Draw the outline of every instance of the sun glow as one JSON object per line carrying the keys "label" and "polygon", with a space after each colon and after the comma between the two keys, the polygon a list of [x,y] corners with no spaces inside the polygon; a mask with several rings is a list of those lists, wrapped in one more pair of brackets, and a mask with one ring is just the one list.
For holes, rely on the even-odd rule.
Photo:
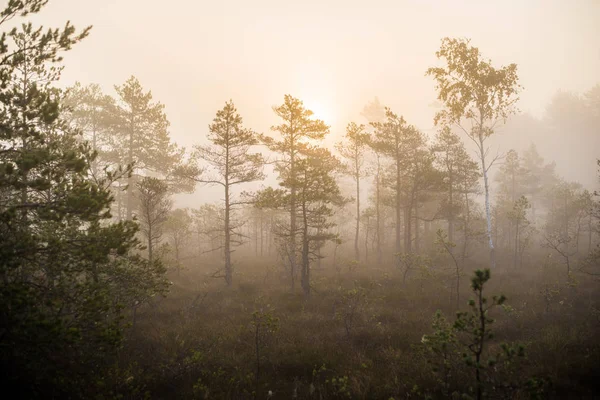
{"label": "sun glow", "polygon": [[337,114],[335,107],[336,103],[335,98],[335,75],[332,69],[321,64],[312,61],[308,61],[297,65],[297,70],[295,74],[297,89],[295,92],[299,99],[303,101],[305,108],[313,112],[313,118],[322,120],[328,125],[334,125]]}
{"label": "sun glow", "polygon": [[326,124],[331,125],[334,123],[335,118],[335,114],[331,107],[329,107],[326,103],[319,101],[304,101],[306,109],[313,111],[313,119],[318,119],[323,120]]}

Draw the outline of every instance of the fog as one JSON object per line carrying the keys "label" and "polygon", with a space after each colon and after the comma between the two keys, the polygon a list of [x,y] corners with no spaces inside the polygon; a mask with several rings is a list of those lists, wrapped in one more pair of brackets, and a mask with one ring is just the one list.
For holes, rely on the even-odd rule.
{"label": "fog", "polygon": [[[518,105],[520,111],[542,119],[547,105],[558,90],[584,93],[600,81],[600,4],[593,0],[571,1],[375,1],[367,3],[356,1],[305,1],[295,5],[279,1],[239,1],[219,2],[175,0],[168,3],[142,0],[60,0],[51,2],[34,20],[47,26],[62,26],[66,16],[79,27],[93,25],[91,36],[64,56],[66,67],[61,84],[67,86],[77,81],[99,84],[109,94],[132,74],[165,105],[173,140],[188,148],[205,140],[208,125],[226,100],[233,99],[247,126],[264,134],[277,122],[271,108],[281,103],[283,95],[288,93],[300,99],[332,128],[325,144],[330,147],[341,138],[349,121],[368,122],[359,115],[365,104],[377,96],[383,105],[390,107],[430,136],[434,135],[433,117],[436,111],[436,95],[432,80],[424,76],[425,70],[436,63],[435,53],[442,37],[466,37],[497,65],[517,64],[523,90]],[[501,140],[500,151],[525,148],[534,140],[546,158],[568,160],[576,157],[559,140],[568,133],[561,133],[549,142],[533,132],[523,132]],[[594,156],[587,158],[586,169],[561,162],[557,167],[561,174],[589,185],[594,183]],[[197,206],[199,200],[193,196],[179,196],[181,206]],[[217,201],[217,194],[209,187],[202,191]]]}
{"label": "fog", "polygon": [[262,399],[340,400],[345,399],[597,399],[600,353],[600,0],[306,1],[0,0],[0,394],[26,399]]}

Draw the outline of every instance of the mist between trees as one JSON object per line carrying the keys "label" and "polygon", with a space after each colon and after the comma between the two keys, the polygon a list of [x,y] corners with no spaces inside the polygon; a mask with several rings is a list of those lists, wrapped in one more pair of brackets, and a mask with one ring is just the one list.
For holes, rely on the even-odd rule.
{"label": "mist between trees", "polygon": [[[23,21],[16,29],[5,29],[0,42],[0,346],[4,387],[27,398],[559,398],[569,395],[592,398],[600,358],[598,297],[600,206],[595,189],[561,177],[557,164],[540,152],[534,141],[525,149],[506,148],[501,137],[529,128],[577,137],[583,147],[597,145],[600,122],[600,85],[581,95],[560,92],[552,99],[543,120],[526,119],[517,109],[521,87],[517,64],[498,66],[466,38],[443,38],[438,49],[431,49],[431,67],[422,73],[436,85],[438,107],[433,134],[426,134],[377,98],[365,104],[361,120],[349,121],[343,138],[333,147],[323,144],[332,129],[299,99],[287,93],[273,109],[273,125],[269,132],[257,132],[246,125],[233,100],[226,101],[207,128],[198,127],[198,145],[186,150],[171,139],[165,106],[134,75],[106,94],[94,83],[78,83],[64,90],[56,88],[63,68],[62,55],[87,37],[91,28],[46,30],[27,23],[28,17],[44,8],[44,0],[9,1],[0,15],[0,26]],[[193,192],[198,206],[178,209],[174,195]],[[220,193],[218,202],[206,202],[202,194],[208,186]],[[600,164],[587,159],[590,175]]]}

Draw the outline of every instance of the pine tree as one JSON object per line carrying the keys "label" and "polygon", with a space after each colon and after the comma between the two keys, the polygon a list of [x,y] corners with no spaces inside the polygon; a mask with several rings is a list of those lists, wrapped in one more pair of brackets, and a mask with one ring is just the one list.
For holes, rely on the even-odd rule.
{"label": "pine tree", "polygon": [[402,250],[402,215],[404,212],[404,252],[411,253],[412,241],[412,213],[417,199],[416,197],[424,182],[423,177],[431,171],[433,160],[425,146],[425,137],[413,126],[407,124],[403,117],[396,114],[386,107],[387,120],[383,123],[373,124],[375,130],[371,144],[374,151],[388,158],[392,163],[391,177],[390,179],[394,194],[396,218],[395,233],[395,252],[399,254]]}
{"label": "pine tree", "polygon": [[383,122],[386,118],[386,113],[385,108],[379,101],[378,97],[375,97],[373,100],[363,107],[363,112],[362,110],[361,115],[367,120],[369,124],[375,123],[379,123]]}
{"label": "pine tree", "polygon": [[131,76],[122,86],[115,86],[118,95],[117,106],[114,110],[115,130],[115,146],[121,151],[124,159],[120,161],[133,166],[133,173],[127,180],[126,215],[128,221],[132,218],[134,206],[134,186],[136,179],[141,172],[151,172],[166,176],[170,175],[183,158],[184,149],[180,149],[170,141],[168,129],[169,123],[165,113],[163,104],[153,102],[152,92],[145,92],[137,78]]}
{"label": "pine tree", "polygon": [[[595,248],[589,249],[588,254],[581,266],[580,271],[589,275],[596,276],[600,275],[600,243],[596,243]],[[597,236],[600,234],[600,200],[595,200],[590,208],[590,227]],[[600,183],[600,159],[597,161],[598,171],[597,175],[599,179],[598,180]],[[600,192],[596,190],[593,194],[596,199],[600,196]]]}
{"label": "pine tree", "polygon": [[193,220],[188,208],[179,208],[174,210],[170,213],[164,226],[164,230],[168,237],[169,244],[172,246],[174,253],[174,267],[177,271],[178,275],[182,267],[182,253],[191,240],[192,226]]}
{"label": "pine tree", "polygon": [[[204,204],[196,209],[192,209],[192,215],[194,222],[194,230],[197,235],[197,241],[198,257],[200,258],[203,254],[210,253],[222,248],[223,236],[223,223],[224,219],[223,214],[223,210],[215,204]],[[208,249],[203,250],[205,243],[207,248]]]}
{"label": "pine tree", "polygon": [[456,367],[453,355],[457,353],[461,354],[464,363],[474,374],[474,385],[468,385],[468,393],[463,393],[462,398],[482,400],[500,389],[494,379],[494,375],[499,373],[503,366],[509,366],[516,358],[525,356],[524,347],[517,343],[500,343],[500,350],[494,354],[490,343],[494,338],[494,333],[492,329],[495,319],[490,316],[490,311],[499,306],[503,306],[506,301],[505,295],[493,296],[491,300],[484,296],[484,287],[489,280],[491,275],[489,269],[475,271],[471,281],[471,289],[476,297],[468,302],[469,310],[457,313],[455,322],[451,326],[440,312],[436,313],[433,326],[435,332],[431,335],[424,335],[421,341],[428,353],[433,355],[438,359],[432,360],[442,368],[435,367],[434,372],[442,372],[442,382],[446,397],[460,397],[459,392],[450,393],[450,382],[449,378],[452,371]]}
{"label": "pine tree", "polygon": [[496,229],[503,225],[505,229],[500,229],[503,234],[497,241],[497,246],[501,248],[503,242],[507,242],[507,249],[511,252],[515,253],[517,249],[517,243],[514,242],[514,219],[508,217],[520,197],[524,194],[526,190],[524,186],[529,172],[523,168],[519,155],[515,150],[511,149],[508,152],[495,177],[497,183],[496,202],[495,208],[499,216],[495,221]]}
{"label": "pine tree", "polygon": [[292,277],[291,284],[292,290],[294,289],[297,270],[298,256],[298,247],[297,236],[300,231],[297,221],[299,212],[299,207],[297,198],[298,186],[297,182],[298,168],[297,163],[304,158],[304,154],[308,148],[307,140],[322,140],[329,131],[329,126],[319,119],[313,119],[313,112],[305,108],[302,101],[289,95],[285,95],[283,104],[273,108],[277,116],[283,120],[281,124],[271,127],[272,131],[278,132],[282,139],[278,141],[270,137],[262,137],[268,148],[282,156],[275,167],[280,176],[280,180],[288,182],[289,194],[286,198],[288,202],[285,206],[289,213],[290,218],[287,239],[288,258]]}
{"label": "pine tree", "polygon": [[113,98],[103,93],[99,85],[95,84],[90,84],[84,87],[81,83],[77,82],[74,86],[67,88],[63,101],[64,115],[70,126],[81,131],[83,135],[83,139],[89,141],[92,150],[98,154],[92,165],[92,173],[97,176],[100,168],[111,165],[117,164],[121,159],[114,154],[115,146],[110,143],[112,123],[110,115],[115,106]]}
{"label": "pine tree", "polygon": [[335,146],[340,153],[348,162],[346,168],[347,174],[352,177],[356,185],[356,221],[354,247],[356,261],[360,261],[359,238],[361,212],[360,205],[360,180],[367,175],[364,169],[365,159],[365,154],[367,150],[370,139],[370,135],[366,133],[364,125],[358,125],[352,121],[346,128],[346,133],[341,142]]}
{"label": "pine tree", "polygon": [[[101,394],[107,367],[115,355],[124,331],[123,309],[166,289],[162,266],[148,263],[134,254],[140,247],[135,237],[137,226],[131,222],[113,224],[109,222],[112,197],[108,188],[119,175],[113,172],[98,180],[90,178],[94,154],[88,143],[81,141],[79,134],[62,119],[60,101],[63,95],[53,85],[59,77],[61,54],[86,36],[89,29],[77,33],[69,23],[63,30],[44,30],[26,24],[1,36],[0,57],[0,236],[0,318],[2,325],[0,348],[1,381],[5,389],[26,398],[53,396],[89,398]],[[0,14],[2,24],[15,17],[39,11],[47,1],[11,1]]]}
{"label": "pine tree", "polygon": [[[375,238],[377,258],[377,264],[382,265],[382,244],[383,240],[382,225],[382,181],[382,171],[383,169],[381,157],[379,153],[375,152],[375,162],[374,160],[375,175],[374,179],[375,191],[373,201],[375,204]],[[368,121],[370,127],[374,127],[374,124],[383,123],[386,117],[386,113],[385,109],[380,103],[378,98],[376,97],[373,101],[368,103],[360,114]]]}
{"label": "pine tree", "polygon": [[[427,146],[426,138],[423,133],[415,129],[410,129],[404,137],[404,165],[402,173],[401,194],[401,202],[404,209],[404,218],[405,222],[404,227],[404,249],[407,254],[413,252],[413,242],[416,253],[420,252],[420,245],[419,226],[420,222],[419,213],[419,209],[431,198],[433,193],[439,190],[441,182],[441,174],[434,166],[433,162],[435,157]],[[414,241],[413,238],[413,219],[414,221]]]}
{"label": "pine tree", "polygon": [[442,213],[446,217],[448,224],[448,240],[454,244],[455,223],[459,215],[466,205],[462,200],[464,191],[475,191],[479,177],[477,170],[477,165],[469,156],[459,136],[452,132],[450,128],[445,126],[438,133],[432,149],[437,156],[436,162],[443,173],[443,188],[446,193],[442,203]]}
{"label": "pine tree", "polygon": [[521,196],[518,200],[515,201],[512,209],[507,216],[514,226],[514,239],[513,262],[513,267],[516,269],[522,259],[522,257],[529,239],[526,231],[530,224],[527,215],[528,210],[531,209],[531,205],[525,196]]}
{"label": "pine tree", "polygon": [[553,187],[558,181],[554,163],[546,163],[537,150],[536,146],[532,143],[528,149],[524,152],[522,162],[523,167],[527,172],[524,182],[524,193],[531,202],[532,209],[532,221],[535,225],[538,215],[538,211],[542,205],[543,196],[545,191],[549,188]]}
{"label": "pine tree", "polygon": [[[344,202],[336,180],[332,174],[336,169],[340,169],[339,161],[332,156],[328,150],[320,148],[311,148],[306,157],[299,161],[297,179],[292,184],[298,186],[298,203],[300,210],[301,222],[302,254],[301,283],[305,295],[309,295],[311,290],[310,277],[310,262],[314,254],[315,248],[319,248],[326,240],[336,240],[337,236],[329,231],[336,225],[329,221],[333,213],[333,205],[341,206]],[[286,180],[281,184],[286,187]]]}
{"label": "pine tree", "polygon": [[550,208],[544,228],[544,245],[557,253],[563,260],[566,267],[567,276],[571,273],[573,259],[579,252],[580,235],[582,230],[582,221],[589,210],[588,200],[586,198],[580,184],[573,182],[560,181],[549,192],[546,200]]}
{"label": "pine tree", "polygon": [[225,258],[224,277],[228,287],[233,283],[233,269],[231,257],[235,245],[241,244],[239,231],[240,223],[236,221],[234,213],[238,207],[246,202],[240,199],[236,200],[232,191],[237,186],[263,179],[264,175],[262,171],[264,161],[261,154],[250,152],[251,147],[258,144],[258,137],[256,133],[242,126],[243,119],[238,113],[231,99],[217,114],[209,128],[209,140],[212,144],[208,146],[197,146],[194,156],[207,162],[209,166],[202,174],[194,179],[198,182],[216,185],[220,185],[224,191],[224,224],[223,228],[224,242],[223,250]]}
{"label": "pine tree", "polygon": [[499,191],[506,193],[511,203],[516,202],[525,192],[524,184],[527,179],[528,171],[523,167],[518,152],[511,148],[508,152],[503,163],[500,168],[498,173],[496,176],[496,180],[499,184]]}
{"label": "pine tree", "polygon": [[346,202],[341,194],[337,183],[332,173],[341,168],[339,161],[327,150],[319,147],[312,146],[303,148],[303,156],[295,165],[295,175],[293,179],[289,174],[281,182],[282,189],[277,190],[269,188],[259,193],[256,204],[260,207],[285,209],[289,207],[292,188],[295,188],[296,202],[299,211],[297,217],[300,223],[300,228],[298,234],[300,238],[300,262],[301,284],[304,294],[308,296],[311,291],[310,264],[312,260],[319,257],[318,250],[326,241],[336,239],[337,235],[330,231],[335,225],[331,220],[333,213],[333,206],[340,206]]}
{"label": "pine tree", "polygon": [[371,145],[375,152],[391,159],[393,166],[393,182],[392,186],[394,190],[396,219],[395,220],[395,249],[396,253],[401,253],[402,206],[401,202],[402,178],[402,172],[404,157],[403,138],[406,132],[414,128],[408,126],[404,118],[395,114],[388,108],[386,108],[386,121],[372,124],[375,129]]}
{"label": "pine tree", "polygon": [[154,250],[161,240],[163,233],[163,227],[169,216],[172,206],[172,202],[169,197],[169,188],[166,183],[156,178],[146,177],[136,184],[139,213],[137,216],[140,223],[140,230],[147,242],[148,256],[149,263],[153,263],[154,259]]}

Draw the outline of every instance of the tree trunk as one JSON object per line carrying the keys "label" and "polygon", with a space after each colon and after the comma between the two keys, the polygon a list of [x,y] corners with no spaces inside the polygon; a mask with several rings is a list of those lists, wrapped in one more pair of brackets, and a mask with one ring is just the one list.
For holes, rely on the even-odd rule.
{"label": "tree trunk", "polygon": [[[569,237],[569,225],[568,204],[568,193],[565,189],[564,204],[564,245],[563,250],[567,255],[569,251],[569,241],[567,240]],[[570,271],[570,267],[568,263],[568,265]]]}
{"label": "tree trunk", "polygon": [[[322,259],[321,255],[322,247],[320,244],[317,248],[317,266],[319,270],[321,269],[322,265]],[[319,226],[317,234],[320,236],[322,232],[322,228]]]}
{"label": "tree trunk", "polygon": [[368,265],[369,259],[369,248],[368,244],[369,232],[370,219],[368,216],[367,219],[365,230],[365,240],[364,244],[365,248],[365,260],[367,263]]}
{"label": "tree trunk", "polygon": [[360,180],[358,167],[356,173],[355,179],[356,177],[356,220],[355,241],[354,245],[355,249],[355,260],[360,262],[359,241],[360,217]]}
{"label": "tree trunk", "polygon": [[302,232],[302,272],[301,283],[304,295],[306,296],[310,295],[310,280],[309,249],[308,226],[308,221],[307,216],[306,205],[302,204],[303,231]]}
{"label": "tree trunk", "polygon": [[290,254],[291,284],[291,289],[293,292],[295,288],[296,266],[296,197],[296,188],[295,184],[296,180],[295,161],[295,153],[292,149],[291,155],[290,172],[292,183],[290,193],[290,250],[289,248]]}
{"label": "tree trunk", "polygon": [[152,231],[152,227],[150,222],[149,221],[148,236],[148,259],[150,264],[152,264],[153,260],[153,248]]}
{"label": "tree trunk", "polygon": [[[96,128],[95,123],[92,130],[92,148],[94,152],[97,152],[97,139]],[[97,174],[97,158],[95,158],[91,164],[92,173],[95,178]]]}
{"label": "tree trunk", "polygon": [[[133,198],[133,170],[129,176],[128,175],[127,182],[127,195],[126,208],[127,206],[126,215],[126,220],[132,220]],[[130,166],[133,162],[133,157],[134,135],[133,117],[132,115],[131,129],[129,137],[128,162]]]}
{"label": "tree trunk", "polygon": [[201,232],[199,229],[197,233],[197,238],[198,242],[197,243],[197,248],[198,254],[197,252],[198,261],[199,261],[202,255],[202,245]]}
{"label": "tree trunk", "polygon": [[420,243],[419,226],[418,209],[416,206],[414,211],[415,215],[414,217],[415,223],[415,250],[418,255],[420,252]]}
{"label": "tree trunk", "polygon": [[[396,196],[395,202],[396,208],[396,214],[395,247],[395,252],[400,254],[402,250],[401,245],[401,215],[402,211],[401,204],[400,192],[401,188],[401,170],[400,161],[398,158],[396,161],[396,188],[395,186]],[[404,248],[408,253],[409,249]],[[405,219],[405,223],[409,220]]]}
{"label": "tree trunk", "polygon": [[116,196],[118,201],[118,221],[121,222],[123,218],[123,196],[122,183],[120,179],[119,181],[118,192]]}
{"label": "tree trunk", "polygon": [[424,231],[423,232],[424,239],[424,243],[426,250],[431,249],[431,237],[430,233],[431,229],[431,221],[425,220],[423,224]]}
{"label": "tree trunk", "polygon": [[518,260],[519,237],[519,221],[517,218],[515,225],[514,247],[514,253],[513,268],[515,269],[517,268]]}
{"label": "tree trunk", "polygon": [[254,228],[254,232],[255,246],[254,244],[255,250],[255,257],[258,257],[259,251],[259,220],[258,220],[255,215]]}
{"label": "tree trunk", "polygon": [[273,242],[272,231],[274,223],[274,219],[272,214],[269,219],[269,228],[267,232],[268,236],[267,237],[267,253],[269,257],[271,255],[272,243]]}
{"label": "tree trunk", "polygon": [[381,227],[380,204],[380,178],[381,168],[379,155],[377,155],[377,164],[376,187],[376,243],[377,261],[377,265],[381,267],[382,261],[381,236]]}
{"label": "tree trunk", "polygon": [[465,205],[464,228],[464,239],[462,253],[462,263],[464,264],[467,255],[469,235],[470,219],[470,208],[469,203],[468,192],[465,191]]}
{"label": "tree trunk", "polygon": [[320,270],[322,266],[322,258],[321,251],[321,247],[320,245],[317,249],[317,268]]}
{"label": "tree trunk", "polygon": [[228,174],[226,172],[225,181],[225,212],[224,225],[225,241],[224,245],[225,267],[225,279],[227,286],[232,286],[232,275],[231,252],[231,242],[230,219],[230,199]]}
{"label": "tree trunk", "polygon": [[489,182],[488,177],[488,173],[485,158],[486,153],[484,148],[482,127],[480,125],[479,140],[479,147],[482,170],[484,181],[485,205],[487,228],[486,233],[487,235],[490,253],[490,265],[491,269],[494,269],[496,265],[495,251],[492,236],[491,210],[490,203]]}
{"label": "tree trunk", "polygon": [[[21,202],[23,206],[21,213],[21,219],[23,226],[28,226],[27,219],[27,207],[25,207],[28,201],[28,168],[22,168],[21,171],[22,184],[21,195]],[[27,140],[29,132],[27,130],[28,113],[23,110],[22,115],[23,130],[21,138],[22,144],[22,154],[26,154],[28,151],[28,142]],[[23,99],[25,100],[27,96],[29,80],[28,69],[29,64],[25,61],[23,69],[23,76],[22,91]],[[24,103],[22,107],[26,107]]]}
{"label": "tree trunk", "polygon": [[592,249],[592,242],[593,224],[592,213],[590,210],[589,214],[588,227],[588,253],[591,253]]}
{"label": "tree trunk", "polygon": [[407,206],[404,210],[404,226],[405,230],[404,241],[404,250],[407,254],[412,252],[412,206]]}
{"label": "tree trunk", "polygon": [[449,175],[449,206],[448,229],[448,240],[454,244],[454,210],[453,187],[453,177],[451,172]]}
{"label": "tree trunk", "polygon": [[177,269],[177,274],[179,277],[181,268],[180,263],[180,255],[179,242],[177,239],[175,242],[174,248],[175,246],[175,253]]}
{"label": "tree trunk", "polygon": [[261,259],[264,255],[264,226],[263,213],[261,210],[260,215],[260,253]]}

